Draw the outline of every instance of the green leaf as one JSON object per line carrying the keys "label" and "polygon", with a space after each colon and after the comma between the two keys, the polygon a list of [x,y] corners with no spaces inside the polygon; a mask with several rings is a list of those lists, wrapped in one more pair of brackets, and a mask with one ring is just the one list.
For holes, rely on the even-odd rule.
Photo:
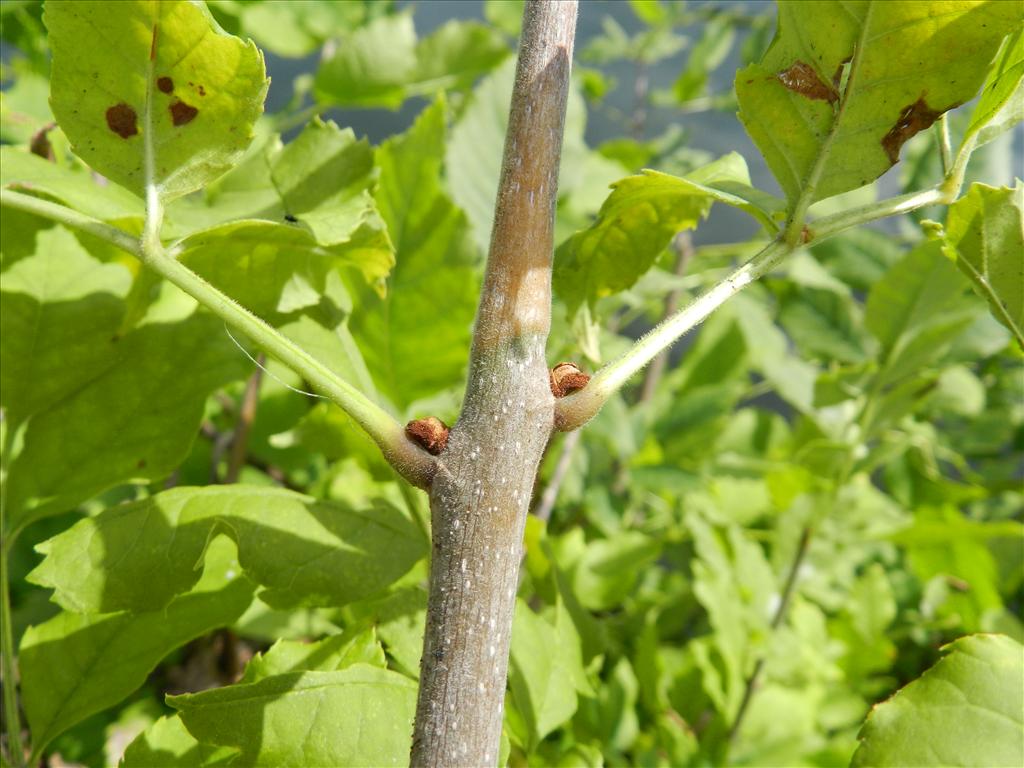
{"label": "green leaf", "polygon": [[43,624],[27,629],[20,646],[19,660],[24,706],[33,737],[33,747],[36,757],[55,736],[87,717],[119,702],[144,683],[148,674],[171,650],[218,627],[229,625],[243,613],[252,600],[253,586],[247,579],[238,577],[238,566],[231,544],[219,538],[208,548],[205,568],[194,589],[170,602],[162,609],[144,613],[82,614],[63,612]]}
{"label": "green leaf", "polygon": [[91,173],[84,169],[74,170],[46,160],[34,154],[8,146],[0,147],[0,186],[20,189],[47,195],[81,212],[102,220],[120,222],[123,227],[130,221],[141,222],[144,217],[144,208],[139,198],[119,186],[98,184]]}
{"label": "green leaf", "polygon": [[241,566],[252,580],[264,588],[259,598],[273,607],[312,605],[336,606],[364,598],[391,584],[423,556],[426,547],[421,533],[403,514],[382,499],[370,500],[358,509],[336,502],[320,501],[286,490],[267,487],[213,486],[201,488],[175,488],[144,500],[108,509],[99,515],[81,521],[67,531],[38,546],[47,557],[30,575],[35,583],[55,589],[55,601],[69,609],[82,611],[151,610],[192,587],[198,576],[195,565],[201,561],[209,537],[223,532],[237,543]]}
{"label": "green leaf", "polygon": [[632,592],[642,568],[656,560],[661,550],[660,544],[650,537],[638,532],[624,532],[609,539],[600,539],[589,543],[571,573],[572,590],[583,606],[591,610],[606,610],[618,606]]}
{"label": "green leaf", "polygon": [[[577,698],[572,661],[573,657],[566,654],[566,647],[560,641],[566,638],[571,644],[573,637],[562,638],[557,628],[535,613],[520,598],[516,605],[510,655],[509,682],[513,704],[525,720],[529,735],[529,745],[531,750],[546,736],[571,717],[576,710]],[[579,654],[579,636],[575,640],[575,665],[578,675],[583,675]],[[564,610],[559,622],[562,629],[572,629],[571,622]]]}
{"label": "green leaf", "polygon": [[1020,345],[1024,348],[1024,188],[1019,180],[1014,188],[996,188],[977,183],[972,185],[967,194],[950,207],[943,237],[943,252],[954,260],[971,281],[975,289],[988,302],[992,315],[1011,331]]}
{"label": "green leaf", "polygon": [[628,177],[614,184],[612,192],[602,206],[597,219],[588,229],[579,232],[559,247],[554,258],[553,289],[574,310],[585,301],[592,304],[599,298],[629,288],[648,270],[678,232],[696,227],[700,219],[706,217],[713,203],[717,201],[736,206],[756,216],[769,227],[773,226],[770,212],[744,197],[750,181],[745,161],[737,153],[731,153],[683,177],[676,177],[652,171]]}
{"label": "green leaf", "polygon": [[384,652],[376,637],[375,628],[358,631],[350,630],[313,643],[290,640],[279,640],[265,653],[254,656],[249,662],[239,683],[252,683],[276,675],[300,671],[332,671],[344,669],[358,663],[381,668],[386,668]]}
{"label": "green leaf", "polygon": [[0,317],[4,330],[0,350],[0,398],[13,425],[23,429],[20,445],[11,455],[5,493],[8,531],[45,516],[73,509],[78,503],[120,482],[164,478],[184,459],[197,432],[206,397],[219,386],[243,376],[249,366],[224,333],[221,321],[194,312],[189,301],[148,317],[132,331],[123,329],[128,274],[122,266],[97,262],[61,227],[39,233],[35,255],[20,260],[0,276]]}
{"label": "green leaf", "polygon": [[787,296],[782,306],[779,318],[780,322],[805,355],[853,363],[863,361],[866,356],[864,333],[851,296],[836,291],[807,287],[797,289]]}
{"label": "green leaf", "polygon": [[411,13],[378,17],[341,39],[331,56],[322,63],[316,75],[315,88],[317,98],[322,104],[397,108],[408,96],[429,95],[442,89],[467,87],[478,76],[493,68],[508,55],[508,47],[500,33],[490,27],[471,21],[449,21],[421,41],[417,41]]}
{"label": "green leaf", "polygon": [[177,709],[188,731],[202,743],[236,747],[242,751],[238,764],[275,767],[320,765],[325,766],[363,765],[396,766],[408,764],[416,697],[416,682],[391,671],[358,664],[339,671],[312,671],[282,674],[250,684],[240,684],[194,694],[169,697],[167,702]]}
{"label": "green leaf", "polygon": [[192,268],[256,312],[273,311],[287,281],[297,281],[309,287],[309,294],[322,294],[325,274],[343,266],[357,267],[369,282],[382,280],[394,264],[394,250],[372,195],[378,182],[373,150],[365,140],[356,140],[352,129],[339,129],[335,123],[313,119],[293,141],[284,147],[272,140],[211,188],[204,202],[182,201],[168,211],[169,230],[188,235],[176,245]]}
{"label": "green leaf", "polygon": [[155,3],[138,0],[113,2],[72,1],[47,4],[44,17],[52,47],[51,102],[55,116],[79,156],[100,173],[141,196],[151,185],[165,201],[203,187],[235,164],[251,140],[268,86],[261,54],[255,45],[224,34],[203,6],[181,0]]}
{"label": "green leaf", "polygon": [[[400,410],[414,401],[461,382],[467,361],[471,329],[476,307],[478,276],[478,255],[472,243],[465,215],[446,197],[439,184],[445,133],[443,100],[425,109],[407,133],[389,140],[377,152],[382,177],[375,198],[398,254],[398,262],[387,283],[387,293],[383,298],[364,290],[358,311],[353,314],[350,327],[378,387]],[[430,333],[423,333],[424,318],[430,318]]]}
{"label": "green leaf", "polygon": [[229,765],[239,751],[229,747],[217,747],[201,745],[188,732],[180,717],[160,717],[135,738],[125,751],[120,768],[209,768]]}
{"label": "green leaf", "polygon": [[1006,40],[1002,53],[996,60],[990,71],[988,79],[976,104],[965,137],[965,142],[978,133],[978,146],[987,143],[1024,120],[1024,31],[1019,30]]}
{"label": "green leaf", "polygon": [[947,655],[921,676],[872,711],[859,736],[861,743],[852,760],[851,766],[1018,766],[1024,763],[1024,718],[1021,703],[1024,699],[1024,647],[1004,635],[970,635],[944,646]]}
{"label": "green leaf", "polygon": [[995,1],[951,6],[941,0],[907,3],[882,0],[806,2],[780,1],[778,31],[762,61],[739,71],[735,81],[741,120],[791,202],[805,195],[812,202],[868,184],[897,162],[901,146],[915,134],[931,125],[941,114],[974,98],[1005,35],[1020,27],[1023,19],[1013,4]]}
{"label": "green leaf", "polygon": [[879,373],[881,385],[888,385],[917,372],[921,367],[942,356],[956,337],[975,317],[975,309],[971,302],[965,300],[965,280],[940,252],[941,244],[933,241],[924,243],[913,249],[889,269],[870,291],[865,308],[865,326],[882,345],[882,368]]}

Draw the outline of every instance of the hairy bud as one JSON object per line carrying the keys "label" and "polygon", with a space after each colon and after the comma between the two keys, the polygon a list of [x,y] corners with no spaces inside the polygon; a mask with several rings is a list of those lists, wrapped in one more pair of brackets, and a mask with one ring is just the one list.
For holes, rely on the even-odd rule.
{"label": "hairy bud", "polygon": [[429,453],[436,456],[443,452],[448,441],[449,428],[444,422],[433,416],[411,421],[405,426],[405,434],[409,439],[422,447]]}
{"label": "hairy bud", "polygon": [[570,362],[560,362],[550,371],[550,387],[553,394],[556,398],[561,398],[585,387],[591,378],[574,363]]}

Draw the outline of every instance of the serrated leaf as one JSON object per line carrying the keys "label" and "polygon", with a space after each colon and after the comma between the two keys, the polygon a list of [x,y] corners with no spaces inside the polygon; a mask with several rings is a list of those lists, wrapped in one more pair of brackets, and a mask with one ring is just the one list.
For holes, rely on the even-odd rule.
{"label": "serrated leaf", "polygon": [[221,539],[210,544],[206,567],[194,590],[175,599],[162,609],[136,614],[82,614],[63,612],[47,622],[28,629],[21,642],[19,656],[24,706],[32,733],[34,753],[37,757],[52,739],[76,723],[122,700],[146,681],[146,676],[171,650],[218,627],[229,625],[245,611],[253,597],[253,584],[240,576],[231,545]]}
{"label": "serrated leaf", "polygon": [[202,743],[241,748],[240,764],[281,768],[312,765],[333,766],[356,765],[389,766],[407,765],[409,755],[416,698],[416,682],[389,670],[358,664],[340,671],[310,671],[278,675],[250,684],[240,684],[201,693],[169,697],[168,703],[177,709],[189,732]]}
{"label": "serrated leaf", "polygon": [[249,662],[239,683],[251,683],[280,674],[303,671],[336,671],[357,664],[364,664],[381,668],[386,668],[384,652],[376,637],[375,629],[371,627],[360,631],[350,630],[313,643],[290,640],[280,640],[264,653],[255,655]]}
{"label": "serrated leaf", "polygon": [[220,531],[236,541],[241,565],[250,579],[264,588],[259,597],[273,607],[295,607],[305,605],[337,606],[367,597],[395,581],[423,556],[426,547],[421,533],[403,514],[382,499],[368,500],[360,509],[336,502],[319,501],[284,489],[240,486],[213,486],[201,488],[176,488],[135,503],[115,507],[84,520],[38,547],[47,557],[30,575],[34,582],[54,589],[57,603],[77,611],[151,610],[192,587],[198,576],[194,566],[202,561],[206,541]]}
{"label": "serrated leaf", "polygon": [[1004,35],[1021,27],[1022,17],[1011,2],[890,2],[883,0],[800,2],[785,0],[779,3],[778,32],[762,61],[739,71],[735,81],[741,120],[792,203],[806,193],[812,202],[868,184],[896,163],[903,144],[947,111],[970,100],[982,84]]}
{"label": "serrated leaf", "polygon": [[925,242],[913,249],[889,269],[870,291],[865,307],[865,326],[882,345],[882,369],[879,373],[882,385],[888,385],[918,371],[921,367],[938,358],[949,348],[957,332],[964,328],[974,319],[976,312],[972,303],[965,300],[965,280],[940,252],[940,242]]}
{"label": "serrated leaf", "polygon": [[553,288],[573,311],[585,301],[591,304],[600,298],[629,288],[648,270],[678,232],[694,228],[708,213],[714,202],[724,202],[750,212],[770,227],[774,226],[770,213],[743,197],[740,190],[749,188],[749,176],[743,158],[735,153],[731,153],[681,178],[650,170],[612,184],[613,190],[603,204],[595,222],[559,246],[555,254]]}
{"label": "serrated leaf", "polygon": [[267,87],[262,55],[255,45],[223,33],[203,6],[182,0],[101,2],[72,0],[47,4],[44,17],[52,48],[51,107],[77,154],[98,172],[141,196],[149,185],[166,201],[200,188],[233,166],[251,140],[254,123],[260,114]]}
{"label": "serrated leaf", "polygon": [[[466,218],[441,189],[439,182],[445,131],[444,103],[440,100],[423,111],[409,131],[386,142],[377,152],[382,178],[375,197],[397,252],[397,264],[387,282],[386,295],[382,298],[365,290],[349,325],[380,391],[401,410],[413,401],[460,382],[467,362],[471,330],[476,308],[478,277],[478,255],[472,243]],[[424,318],[431,318],[430,333],[422,333]]]}
{"label": "serrated leaf", "polygon": [[1004,635],[972,635],[958,639],[943,648],[948,654],[919,678],[900,690],[889,700],[875,707],[859,735],[861,743],[850,765],[863,766],[1018,766],[1024,763],[1024,671],[1024,647]]}
{"label": "serrated leaf", "polygon": [[357,140],[351,129],[341,129],[334,123],[315,119],[287,146],[272,140],[209,190],[205,202],[183,201],[168,210],[169,230],[187,235],[175,246],[191,266],[258,314],[276,309],[286,281],[299,279],[309,285],[312,293],[323,293],[323,282],[327,272],[347,266],[358,269],[371,284],[384,278],[395,263],[394,250],[373,197],[378,177],[373,150],[365,140]]}
{"label": "serrated leaf", "polygon": [[249,366],[224,333],[222,322],[185,308],[185,319],[149,319],[125,334],[123,327],[128,273],[122,266],[94,261],[68,232],[58,227],[38,234],[36,254],[18,261],[0,277],[0,310],[4,331],[0,345],[0,396],[13,426],[25,426],[20,448],[9,457],[5,516],[9,531],[34,520],[74,508],[78,503],[122,481],[164,478],[183,460],[196,434],[206,397],[216,388],[245,374]]}
{"label": "serrated leaf", "polygon": [[159,718],[136,737],[126,749],[118,768],[211,768],[229,765],[239,752],[235,748],[201,745],[189,734],[179,716]]}
{"label": "serrated leaf", "polygon": [[377,18],[344,37],[330,56],[321,65],[316,75],[315,89],[318,100],[325,104],[397,108],[409,96],[430,94],[443,89],[470,85],[475,78],[496,66],[509,52],[503,37],[494,29],[472,21],[449,21],[418,42],[410,12]]}
{"label": "serrated leaf", "polygon": [[950,207],[943,237],[943,251],[953,259],[971,281],[975,289],[988,303],[993,316],[1011,331],[1020,345],[1024,348],[1024,186],[1018,181],[1015,188],[996,188],[981,184],[973,184],[966,195]]}

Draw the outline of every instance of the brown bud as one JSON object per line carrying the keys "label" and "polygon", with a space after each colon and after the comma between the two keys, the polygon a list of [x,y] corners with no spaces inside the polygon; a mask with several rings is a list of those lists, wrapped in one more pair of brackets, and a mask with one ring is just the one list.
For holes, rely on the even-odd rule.
{"label": "brown bud", "polygon": [[405,434],[409,439],[422,447],[429,453],[436,456],[443,452],[447,444],[449,429],[441,420],[435,417],[429,417],[410,421],[405,428]]}
{"label": "brown bud", "polygon": [[574,362],[560,362],[550,371],[550,387],[553,394],[556,398],[561,398],[585,387],[589,381],[590,377],[582,371]]}

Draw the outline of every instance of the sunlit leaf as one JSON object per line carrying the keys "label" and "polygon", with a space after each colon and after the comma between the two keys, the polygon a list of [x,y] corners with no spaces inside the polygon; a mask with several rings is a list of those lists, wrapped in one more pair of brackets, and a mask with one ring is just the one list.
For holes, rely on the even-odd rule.
{"label": "sunlit leaf", "polygon": [[1024,647],[1003,635],[970,635],[945,646],[947,655],[916,680],[897,692],[895,696],[874,709],[860,734],[861,744],[852,761],[852,766],[945,766],[954,765],[1017,766],[1024,762],[1024,710],[1020,705],[1024,697]]}
{"label": "sunlit leaf", "polygon": [[251,141],[254,123],[260,114],[267,87],[262,55],[255,45],[223,33],[202,5],[176,0],[155,3],[142,0],[122,0],[116,3],[71,0],[47,4],[44,18],[52,47],[51,104],[58,121],[79,156],[103,175],[142,196],[149,185],[168,200],[199,188],[231,168]]}
{"label": "sunlit leaf", "polygon": [[240,748],[242,764],[268,766],[349,765],[400,766],[408,763],[416,696],[416,683],[392,671],[358,664],[339,671],[312,671],[281,674],[249,684],[239,684],[200,693],[170,697],[168,702],[178,710],[188,731],[202,743]]}
{"label": "sunlit leaf", "polygon": [[948,3],[943,0],[910,3],[881,0],[802,2],[783,0],[779,4],[778,33],[762,61],[738,72],[735,83],[740,106],[740,117],[791,202],[806,194],[811,202],[869,184],[898,161],[901,146],[915,134],[929,127],[941,114],[970,100],[981,86],[1004,35],[1020,27],[1023,19],[1011,2]]}

